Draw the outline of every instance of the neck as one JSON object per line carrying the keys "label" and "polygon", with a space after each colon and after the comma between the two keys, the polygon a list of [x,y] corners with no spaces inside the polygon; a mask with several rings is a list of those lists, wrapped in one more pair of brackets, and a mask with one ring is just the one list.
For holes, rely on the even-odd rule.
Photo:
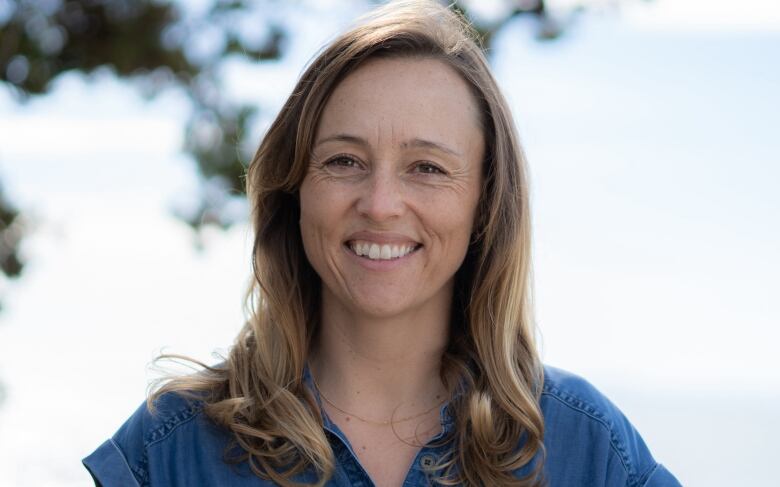
{"label": "neck", "polygon": [[398,316],[380,318],[359,315],[339,305],[335,298],[324,290],[323,295],[321,326],[312,348],[310,360],[312,371],[323,394],[339,406],[355,414],[381,420],[414,414],[434,406],[445,398],[445,390],[440,377],[441,360],[447,345],[449,325],[449,310],[447,306],[430,307]]}

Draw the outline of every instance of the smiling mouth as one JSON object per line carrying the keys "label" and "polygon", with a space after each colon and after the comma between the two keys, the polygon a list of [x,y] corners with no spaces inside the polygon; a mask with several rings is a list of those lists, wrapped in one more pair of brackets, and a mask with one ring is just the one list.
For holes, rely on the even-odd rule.
{"label": "smiling mouth", "polygon": [[422,244],[415,243],[401,244],[379,244],[366,241],[356,240],[345,242],[348,249],[353,253],[358,256],[373,260],[392,260],[404,257],[416,251],[422,247]]}

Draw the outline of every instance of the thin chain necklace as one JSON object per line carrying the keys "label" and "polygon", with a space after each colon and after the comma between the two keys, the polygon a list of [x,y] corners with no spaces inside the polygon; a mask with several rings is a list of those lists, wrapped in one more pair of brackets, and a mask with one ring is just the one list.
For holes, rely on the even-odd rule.
{"label": "thin chain necklace", "polygon": [[426,415],[443,405],[446,401],[445,399],[432,407],[420,413],[395,420],[391,420],[379,421],[367,419],[342,409],[325,396],[319,386],[313,374],[311,374],[311,377],[316,390],[320,397],[331,406],[338,411],[344,414],[355,418],[365,423],[384,426],[409,421]]}

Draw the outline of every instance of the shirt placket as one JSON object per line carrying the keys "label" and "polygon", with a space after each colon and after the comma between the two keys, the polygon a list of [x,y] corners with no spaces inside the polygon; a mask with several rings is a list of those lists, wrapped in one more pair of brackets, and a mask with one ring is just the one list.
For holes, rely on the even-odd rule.
{"label": "shirt placket", "polygon": [[[304,371],[304,381],[312,391],[320,409],[323,420],[323,425],[336,458],[336,471],[334,477],[328,485],[332,487],[373,487],[374,483],[359,461],[348,439],[336,424],[332,422],[322,407],[321,399],[313,383],[308,366]],[[409,487],[432,486],[437,485],[432,467],[437,463],[439,457],[443,452],[443,447],[424,446],[417,454],[403,483],[403,487]],[[452,418],[449,413],[448,404],[444,404],[440,409],[441,432],[429,441],[429,445],[439,441],[449,433],[453,425]]]}

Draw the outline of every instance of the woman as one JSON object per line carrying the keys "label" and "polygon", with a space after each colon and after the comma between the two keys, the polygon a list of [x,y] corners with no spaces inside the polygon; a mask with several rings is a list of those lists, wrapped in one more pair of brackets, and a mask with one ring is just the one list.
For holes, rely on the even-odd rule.
{"label": "woman", "polygon": [[246,176],[254,226],[252,315],[223,364],[165,383],[108,442],[83,461],[99,484],[112,485],[427,485],[678,486],[676,479],[654,461],[638,434],[618,410],[582,379],[539,364],[530,312],[530,239],[528,195],[523,158],[508,109],[469,30],[456,14],[432,2],[405,2],[384,6],[328,46],[307,69],[261,144]]}

